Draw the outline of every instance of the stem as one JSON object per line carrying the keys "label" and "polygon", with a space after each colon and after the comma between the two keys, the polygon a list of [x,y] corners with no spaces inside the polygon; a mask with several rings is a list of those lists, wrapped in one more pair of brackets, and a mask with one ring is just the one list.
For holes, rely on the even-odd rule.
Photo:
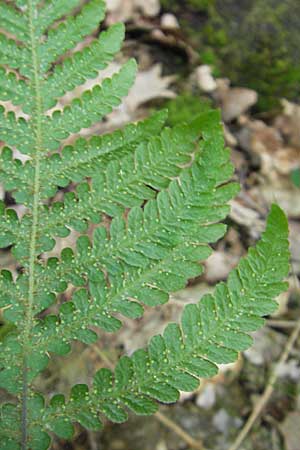
{"label": "stem", "polygon": [[205,450],[203,446],[202,442],[195,439],[191,436],[176,423],[172,420],[159,411],[157,411],[154,415],[157,420],[165,426],[172,431],[179,437],[191,448],[197,450]]}
{"label": "stem", "polygon": [[293,332],[290,336],[287,342],[283,352],[278,362],[269,379],[266,387],[262,395],[256,404],[252,412],[244,426],[229,450],[238,450],[240,446],[251,430],[253,426],[265,407],[274,391],[274,387],[278,377],[278,367],[279,367],[286,362],[300,333],[300,320],[298,320]]}
{"label": "stem", "polygon": [[28,295],[28,303],[24,322],[23,361],[23,375],[22,398],[22,412],[21,416],[22,430],[22,435],[21,446],[22,450],[26,450],[28,437],[27,428],[27,420],[28,376],[28,366],[27,357],[29,349],[29,339],[32,328],[34,315],[33,313],[35,284],[35,266],[36,252],[37,232],[39,211],[40,193],[40,151],[42,147],[42,102],[40,85],[39,64],[37,53],[35,33],[33,21],[34,15],[33,0],[28,0],[28,16],[33,74],[33,88],[35,95],[35,110],[33,120],[36,138],[35,139],[35,165],[34,186],[33,199],[32,224],[30,237],[29,260],[28,272],[29,276]]}

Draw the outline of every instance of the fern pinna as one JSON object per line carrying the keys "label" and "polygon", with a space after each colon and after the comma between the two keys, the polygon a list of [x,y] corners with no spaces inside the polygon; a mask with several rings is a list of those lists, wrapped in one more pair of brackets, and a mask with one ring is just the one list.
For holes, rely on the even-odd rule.
{"label": "fern pinna", "polygon": [[[166,112],[159,113],[143,121],[106,135],[77,139],[72,146],[64,146],[65,139],[100,120],[122,101],[134,81],[136,64],[131,60],[116,74],[74,100],[61,111],[54,108],[61,97],[105,68],[120,49],[124,35],[123,25],[114,25],[76,51],[76,45],[97,29],[104,15],[103,0],[91,0],[83,5],[79,0],[19,0],[8,2],[0,0],[0,81],[1,119],[0,138],[5,144],[1,152],[0,181],[18,204],[24,205],[25,214],[19,218],[13,208],[1,204],[0,247],[9,247],[18,263],[17,276],[6,270],[1,271],[0,304],[4,321],[9,324],[9,330],[1,339],[0,386],[7,391],[6,401],[1,408],[0,440],[2,450],[40,450],[49,448],[51,433],[66,438],[72,437],[74,421],[92,430],[101,429],[101,414],[115,422],[126,421],[128,408],[138,414],[153,414],[157,409],[157,401],[167,403],[176,402],[180,391],[196,390],[200,378],[215,375],[218,364],[235,360],[238,352],[252,345],[248,333],[264,324],[261,317],[273,311],[277,304],[273,300],[287,285],[281,281],[288,271],[287,221],[281,210],[273,205],[265,234],[259,243],[230,275],[228,282],[217,285],[214,295],[205,295],[198,304],[189,305],[184,309],[181,324],[169,324],[163,334],[152,338],[147,349],[136,351],[131,357],[123,356],[118,362],[114,373],[106,369],[98,371],[91,386],[81,384],[73,387],[68,398],[58,394],[46,400],[35,389],[35,379],[47,366],[51,354],[67,355],[74,339],[89,345],[97,340],[97,328],[112,333],[122,326],[121,317],[137,318],[143,315],[143,305],[150,307],[166,303],[170,293],[184,287],[189,279],[202,273],[201,262],[212,252],[208,245],[224,235],[226,227],[220,223],[229,212],[228,202],[236,193],[239,187],[230,181],[233,171],[228,151],[224,148],[219,113],[212,111],[201,115],[188,124],[171,129],[164,127]],[[72,229],[79,232],[76,249],[64,248],[59,258],[45,256],[54,246],[56,237],[66,237]],[[75,289],[71,301],[64,301],[62,295],[70,285]],[[87,230],[90,222],[95,223],[92,239]],[[63,198],[60,202],[53,200],[59,189]],[[75,188],[62,190],[72,183]]]}

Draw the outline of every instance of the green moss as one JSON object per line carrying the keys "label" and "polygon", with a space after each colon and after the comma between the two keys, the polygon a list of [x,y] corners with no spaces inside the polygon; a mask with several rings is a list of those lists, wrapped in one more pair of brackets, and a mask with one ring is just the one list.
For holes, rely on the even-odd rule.
{"label": "green moss", "polygon": [[[216,50],[221,70],[233,83],[252,88],[259,92],[259,108],[265,110],[275,107],[282,96],[291,99],[299,97],[300,75],[300,37],[298,32],[300,24],[300,4],[298,0],[288,0],[284,2],[277,0],[248,0],[237,7],[235,0],[217,0],[216,7],[210,17],[209,22],[212,28],[207,36],[202,37]],[[217,30],[216,34],[212,30]]]}
{"label": "green moss", "polygon": [[175,12],[179,10],[182,6],[185,7],[190,7],[194,8],[198,10],[207,11],[209,7],[213,4],[215,0],[185,0],[181,1],[167,0],[161,0],[161,6],[165,9]]}
{"label": "green moss", "polygon": [[229,78],[233,84],[251,88],[259,92],[259,110],[269,110],[277,106],[280,98],[284,97],[293,100],[298,99],[300,95],[300,0],[246,0],[238,2],[234,0],[189,0],[181,2],[177,1],[163,0],[163,4],[173,4],[169,7],[177,14],[183,28],[188,34],[193,44],[198,50],[203,62],[215,65],[218,74]]}

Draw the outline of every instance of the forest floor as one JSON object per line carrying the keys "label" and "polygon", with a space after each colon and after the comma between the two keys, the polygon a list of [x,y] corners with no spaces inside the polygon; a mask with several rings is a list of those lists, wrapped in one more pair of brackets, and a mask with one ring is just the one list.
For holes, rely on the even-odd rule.
{"label": "forest floor", "polygon": [[[290,242],[292,255],[289,291],[280,297],[278,313],[267,319],[265,328],[254,334],[254,346],[242,355],[237,363],[224,366],[218,376],[201,384],[199,391],[190,396],[183,393],[177,406],[161,407],[159,414],[151,418],[131,417],[125,425],[113,425],[107,422],[102,433],[88,433],[78,426],[73,443],[56,439],[53,446],[55,450],[182,450],[192,448],[217,450],[300,450],[300,340],[297,335],[300,313],[300,104],[278,97],[278,107],[271,111],[261,111],[256,107],[260,93],[244,86],[232,85],[224,73],[215,76],[214,68],[203,63],[197,50],[180,27],[178,16],[160,10],[158,0],[108,0],[109,13],[106,20],[106,26],[118,21],[127,22],[127,37],[122,53],[106,74],[114,72],[125,59],[132,56],[139,61],[139,72],[134,86],[121,106],[92,131],[100,134],[141,118],[160,108],[168,107],[170,111],[169,125],[188,120],[210,105],[222,109],[225,143],[231,150],[232,160],[236,169],[234,177],[241,183],[241,192],[231,204],[227,235],[214,247],[215,253],[207,260],[205,274],[197,280],[191,280],[187,288],[173,295],[168,305],[147,311],[143,319],[136,321],[127,320],[125,327],[112,338],[104,334],[98,343],[86,350],[82,344],[74,345],[72,356],[68,361],[58,357],[53,360],[46,374],[38,382],[49,391],[67,391],[72,384],[82,382],[99,368],[112,366],[121,353],[130,353],[145,344],[150,336],[163,330],[166,323],[178,319],[185,303],[198,301],[202,294],[211,290],[216,283],[226,279],[229,272],[246,253],[249,246],[255,243],[264,227],[266,216],[272,202],[278,202],[288,215],[290,226]],[[233,447],[236,440],[267,388],[265,404],[239,447]],[[9,262],[9,253],[0,252],[1,261]],[[58,242],[54,254],[60,248]],[[291,346],[291,334],[295,338]]]}

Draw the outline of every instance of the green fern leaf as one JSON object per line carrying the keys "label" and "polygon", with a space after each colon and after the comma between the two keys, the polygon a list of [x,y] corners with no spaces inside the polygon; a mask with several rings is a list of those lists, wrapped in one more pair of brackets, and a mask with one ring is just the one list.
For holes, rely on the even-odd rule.
{"label": "green fern leaf", "polygon": [[[206,112],[187,125],[181,125],[171,130],[163,127],[166,117],[164,112],[109,134],[88,139],[78,138],[72,146],[64,146],[64,139],[104,118],[127,94],[134,80],[137,63],[129,61],[115,74],[90,90],[84,90],[84,82],[106,68],[120,48],[124,33],[123,25],[114,25],[98,37],[98,28],[104,15],[104,1],[92,0],[83,5],[79,0],[18,0],[9,3],[0,0],[0,102],[9,102],[0,108],[0,138],[5,144],[0,156],[0,181],[18,204],[23,205],[24,214],[19,218],[13,208],[0,204],[0,248],[10,248],[19,266],[16,275],[5,269],[0,272],[0,306],[7,330],[0,335],[0,387],[15,397],[12,403],[2,405],[0,429],[1,449],[44,450],[50,446],[49,431],[68,440],[73,435],[73,421],[95,430],[102,428],[99,413],[116,422],[126,421],[128,408],[138,414],[150,414],[157,410],[157,401],[168,403],[176,401],[180,390],[193,391],[197,386],[199,377],[212,376],[217,370],[216,363],[234,360],[238,352],[251,344],[248,332],[262,325],[262,316],[270,313],[276,304],[272,299],[286,287],[280,280],[286,275],[288,254],[286,219],[277,207],[273,207],[266,232],[258,245],[230,276],[227,284],[218,284],[214,296],[204,296],[200,303],[185,308],[181,325],[169,324],[163,335],[152,338],[148,350],[139,350],[130,358],[124,355],[118,363],[114,374],[106,368],[98,372],[90,389],[85,385],[75,385],[67,402],[60,393],[47,402],[34,388],[34,379],[46,368],[53,353],[63,356],[70,352],[73,339],[88,345],[98,341],[97,328],[112,333],[122,326],[121,317],[142,317],[144,305],[152,307],[168,302],[170,293],[184,287],[189,279],[202,273],[202,263],[211,252],[209,245],[223,236],[226,226],[220,223],[229,212],[228,202],[238,192],[238,186],[231,182],[233,168],[224,143],[219,112]],[[59,257],[48,257],[46,253],[54,248],[56,238],[68,236],[72,229],[80,234],[74,249],[63,248]],[[83,93],[60,111],[55,108],[64,95],[80,85]],[[73,290],[72,299],[64,303],[62,296],[70,285]],[[92,33],[94,38],[79,51],[77,45]],[[10,111],[13,105],[18,107],[18,115]],[[93,233],[89,233],[90,222],[95,224]],[[62,201],[53,201],[58,195]]]}
{"label": "green fern leaf", "polygon": [[32,105],[31,99],[33,95],[33,93],[28,84],[23,80],[18,80],[16,75],[13,72],[9,73],[4,69],[0,68],[0,89],[1,101],[10,101],[16,106],[21,105],[25,105],[24,112],[27,113],[31,111]]}
{"label": "green fern leaf", "polygon": [[0,28],[4,30],[12,37],[22,42],[28,39],[28,27],[27,22],[23,15],[12,6],[2,0],[0,3]]}
{"label": "green fern leaf", "polygon": [[1,64],[5,65],[13,69],[19,70],[20,74],[26,77],[32,75],[32,70],[27,61],[31,59],[31,55],[28,48],[19,46],[14,39],[8,37],[0,33],[0,52]]}
{"label": "green fern leaf", "polygon": [[120,24],[116,24],[108,29],[108,31],[101,33],[99,39],[92,42],[89,46],[84,48],[81,52],[77,52],[70,57],[64,60],[63,65],[56,65],[53,72],[45,82],[42,92],[45,97],[44,106],[45,110],[52,107],[56,104],[58,98],[62,96],[66,91],[70,91],[82,83],[88,78],[94,78],[97,74],[99,70],[105,69],[114,56],[120,49],[124,36],[124,26]]}
{"label": "green fern leaf", "polygon": [[[57,0],[54,2],[47,0],[39,11],[38,19],[35,24],[36,32],[37,35],[40,36],[47,32],[48,28],[52,25],[58,20],[67,15],[71,12],[78,7],[78,0]],[[25,6],[27,6],[25,0],[24,2]]]}
{"label": "green fern leaf", "polygon": [[86,36],[92,33],[103,19],[105,11],[105,5],[103,0],[91,0],[84,6],[79,14],[74,16],[70,16],[55,28],[49,30],[46,42],[39,47],[38,55],[42,72],[47,72],[50,68],[51,64],[68,51],[76,46]]}
{"label": "green fern leaf", "polygon": [[31,127],[25,119],[21,118],[17,119],[14,112],[11,111],[6,113],[3,106],[0,106],[0,119],[1,123],[0,132],[0,139],[4,141],[7,145],[18,148],[21,144],[23,153],[31,153],[34,143],[34,132]]}
{"label": "green fern leaf", "polygon": [[[248,257],[242,260],[237,268],[231,272],[227,284],[221,283],[217,286],[213,295],[205,295],[198,304],[187,305],[184,310],[181,325],[169,324],[165,330],[163,336],[158,335],[152,338],[147,351],[141,350],[136,351],[131,358],[121,357],[114,375],[106,369],[102,369],[96,374],[93,388],[81,403],[100,403],[100,411],[114,421],[118,422],[122,413],[117,412],[115,417],[108,407],[103,405],[114,403],[117,411],[121,408],[128,407],[138,414],[153,414],[154,407],[151,398],[166,403],[176,402],[180,390],[189,391],[196,389],[198,385],[198,379],[214,375],[218,370],[216,364],[232,362],[237,358],[237,352],[245,350],[251,345],[252,339],[246,334],[264,325],[261,316],[272,313],[278,304],[272,299],[286,289],[287,285],[281,278],[289,273],[288,227],[286,219],[282,211],[274,205],[268,220],[266,231],[255,249],[250,249]],[[106,391],[104,383],[109,383]],[[68,404],[66,408],[72,408],[72,404]]]}
{"label": "green fern leaf", "polygon": [[134,80],[136,71],[136,64],[133,59],[123,66],[121,70],[110,79],[105,79],[101,86],[94,87],[92,91],[87,91],[82,95],[81,99],[74,99],[70,105],[64,108],[63,112],[57,111],[53,113],[47,133],[47,144],[51,150],[56,150],[59,145],[59,141],[68,137],[70,133],[75,133],[90,126],[95,122],[100,120],[106,115],[111,112],[113,108],[119,105],[122,97],[126,96]]}
{"label": "green fern leaf", "polygon": [[[217,285],[213,295],[205,295],[198,304],[187,305],[184,310],[180,326],[176,324],[169,324],[163,334],[152,338],[147,350],[138,350],[130,357],[124,356],[119,360],[114,373],[107,369],[101,369],[96,373],[92,388],[82,385],[73,386],[70,398],[67,403],[62,395],[56,395],[44,410],[39,433],[50,430],[61,436],[70,438],[72,434],[71,422],[78,422],[88,428],[96,430],[102,427],[97,414],[104,415],[116,424],[127,420],[127,408],[140,415],[153,414],[157,409],[157,402],[172,403],[178,400],[179,390],[192,391],[198,387],[199,379],[214,376],[218,370],[217,364],[232,362],[237,358],[237,352],[242,351],[249,347],[252,341],[248,334],[264,324],[261,316],[272,313],[278,305],[273,299],[288,287],[281,279],[288,274],[289,264],[288,226],[284,213],[274,204],[267,223],[267,228],[260,241],[230,274],[228,282]],[[13,413],[12,405],[6,405]]]}
{"label": "green fern leaf", "polygon": [[[154,115],[150,119],[126,126],[122,131],[118,130],[111,134],[100,136],[96,136],[88,140],[81,138],[77,140],[73,146],[68,146],[64,147],[61,153],[54,153],[51,157],[42,160],[40,169],[41,175],[41,198],[47,199],[55,194],[57,190],[57,186],[66,187],[71,181],[75,182],[79,182],[88,177],[93,177],[99,174],[100,171],[104,171],[109,162],[118,160],[119,158],[135,151],[135,150],[142,140],[146,143],[152,136],[160,133],[166,118],[166,112],[162,112]],[[7,190],[11,192],[17,202],[28,205],[32,198],[28,193],[32,190],[34,170],[34,163],[30,159],[23,164],[22,161],[14,157],[13,152],[8,148],[4,148],[0,156],[0,180]]]}

